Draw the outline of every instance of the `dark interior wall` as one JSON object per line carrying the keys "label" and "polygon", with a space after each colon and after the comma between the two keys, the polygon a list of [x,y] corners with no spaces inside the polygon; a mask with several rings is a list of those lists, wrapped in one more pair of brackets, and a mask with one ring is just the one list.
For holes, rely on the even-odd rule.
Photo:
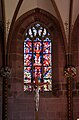
{"label": "dark interior wall", "polygon": [[23,90],[23,50],[24,34],[26,30],[29,26],[37,21],[44,24],[50,31],[52,35],[53,45],[53,92],[51,93],[41,93],[40,98],[40,103],[39,116],[40,120],[63,120],[67,120],[67,95],[66,97],[67,89],[66,80],[64,77],[63,73],[63,69],[65,65],[65,50],[64,46],[63,39],[61,32],[60,26],[57,20],[51,15],[47,12],[39,9],[35,9],[31,11],[30,11],[19,18],[16,22],[12,35],[10,39],[12,41],[8,41],[8,65],[11,66],[12,70],[12,73],[11,78],[9,82],[8,99],[8,114],[9,120],[30,120],[34,120],[35,119],[34,98],[34,94],[32,93],[25,93]]}
{"label": "dark interior wall", "polygon": [[[3,50],[2,46],[3,48],[2,41],[2,37],[0,35],[0,67],[4,66],[3,65],[3,61],[2,54],[2,48]],[[0,97],[2,94],[2,77],[0,75]]]}
{"label": "dark interior wall", "polygon": [[[3,81],[2,83],[3,80],[1,76],[0,77],[0,120],[2,119],[2,85]],[[0,41],[0,66],[2,66],[2,48],[1,50],[2,46],[2,45]],[[1,41],[1,37],[0,40]]]}
{"label": "dark interior wall", "polygon": [[[3,48],[4,50],[3,46],[4,48],[3,39],[3,32],[2,19],[2,13],[1,0],[0,1],[0,70],[3,65]],[[0,75],[0,120],[2,120],[2,87],[3,83],[3,79]]]}
{"label": "dark interior wall", "polygon": [[[2,28],[0,28],[0,70],[3,65],[3,46],[2,39],[3,41],[2,37],[2,33],[1,35],[2,31]],[[2,87],[3,83],[3,79],[0,75],[0,120],[2,119]],[[0,27],[1,27],[1,26],[0,25]]]}
{"label": "dark interior wall", "polygon": [[74,120],[78,120],[76,119],[79,118],[79,106],[78,108],[79,104],[79,15],[75,23],[72,34],[72,63],[76,68],[77,72],[76,76],[73,80],[73,110],[74,112],[73,111],[74,115],[73,113],[74,119]]}

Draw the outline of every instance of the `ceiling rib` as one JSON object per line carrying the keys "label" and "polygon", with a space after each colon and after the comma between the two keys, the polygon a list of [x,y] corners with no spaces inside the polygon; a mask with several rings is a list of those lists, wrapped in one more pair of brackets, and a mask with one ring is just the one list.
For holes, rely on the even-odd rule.
{"label": "ceiling rib", "polygon": [[57,6],[55,0],[51,0],[53,6],[57,15],[61,28],[64,40],[65,48],[65,52],[67,52],[67,40],[64,27],[63,22],[61,18],[61,16]]}
{"label": "ceiling rib", "polygon": [[[69,35],[68,33],[69,44],[71,44],[71,37],[72,25],[72,17],[73,5],[73,0],[70,0],[70,4],[69,13]],[[70,52],[70,51],[69,50],[69,52]]]}
{"label": "ceiling rib", "polygon": [[19,0],[19,1],[15,10],[12,20],[9,32],[8,36],[8,40],[7,41],[11,40],[10,39],[11,34],[16,20],[17,15],[21,6],[23,2],[23,0]]}

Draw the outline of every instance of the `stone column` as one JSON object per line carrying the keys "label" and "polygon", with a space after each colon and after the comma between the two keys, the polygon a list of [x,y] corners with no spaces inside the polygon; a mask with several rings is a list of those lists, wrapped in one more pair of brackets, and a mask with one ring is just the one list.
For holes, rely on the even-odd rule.
{"label": "stone column", "polygon": [[3,87],[2,100],[2,119],[4,120],[8,120],[8,114],[7,107],[8,109],[7,105],[8,107],[8,81],[10,78],[11,73],[11,69],[7,66],[3,67],[1,67],[0,71],[0,75],[3,77]]}
{"label": "stone column", "polygon": [[73,98],[72,91],[73,93],[72,86],[72,81],[76,74],[76,70],[74,66],[69,66],[65,67],[64,73],[67,78],[67,96],[68,110],[68,120],[73,120]]}

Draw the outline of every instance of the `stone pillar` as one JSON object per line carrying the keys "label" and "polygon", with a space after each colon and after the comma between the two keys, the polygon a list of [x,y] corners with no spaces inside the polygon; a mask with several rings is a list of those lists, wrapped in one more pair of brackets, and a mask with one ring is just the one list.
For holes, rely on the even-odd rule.
{"label": "stone pillar", "polygon": [[76,74],[76,70],[74,66],[68,66],[66,67],[65,68],[64,73],[67,78],[67,96],[68,110],[68,120],[73,120],[73,102],[72,89],[72,81],[74,77]]}
{"label": "stone pillar", "polygon": [[8,101],[8,81],[10,78],[11,73],[11,69],[7,66],[3,67],[1,67],[0,72],[0,74],[3,78],[3,87],[2,100],[2,120],[8,120],[8,113],[7,109]]}

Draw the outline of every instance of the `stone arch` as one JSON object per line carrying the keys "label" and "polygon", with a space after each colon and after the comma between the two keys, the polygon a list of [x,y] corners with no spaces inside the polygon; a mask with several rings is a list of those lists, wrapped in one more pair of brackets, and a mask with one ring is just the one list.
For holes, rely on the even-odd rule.
{"label": "stone arch", "polygon": [[[23,92],[23,85],[22,87],[23,83],[23,46],[24,38],[24,34],[27,28],[32,24],[38,21],[43,24],[51,31],[53,40],[53,79],[56,83],[56,89],[59,89],[58,87],[58,85],[59,87],[58,82],[60,82],[60,86],[61,86],[61,82],[63,82],[65,80],[63,76],[63,68],[65,65],[65,48],[62,32],[60,26],[60,25],[57,19],[49,13],[41,9],[38,8],[34,9],[24,14],[17,20],[13,29],[13,31],[11,35],[11,37],[8,42],[8,47],[7,51],[8,57],[7,56],[8,65],[12,67],[12,71],[11,86],[11,94],[17,94],[21,92],[22,90]],[[59,95],[61,93],[61,89],[60,87],[60,92]],[[63,91],[62,92],[63,94]]]}

